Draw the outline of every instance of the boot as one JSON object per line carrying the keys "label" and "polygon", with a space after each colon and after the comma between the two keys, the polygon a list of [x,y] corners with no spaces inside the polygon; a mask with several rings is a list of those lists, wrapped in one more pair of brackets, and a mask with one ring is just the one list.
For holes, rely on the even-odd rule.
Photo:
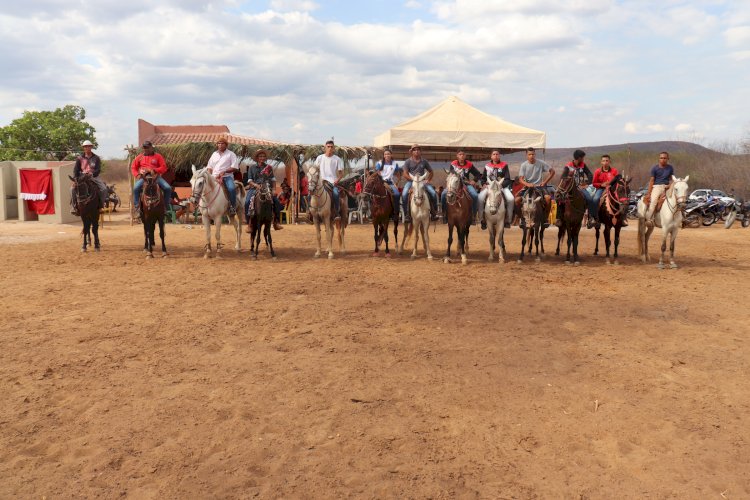
{"label": "boot", "polygon": [[276,230],[282,230],[283,228],[277,219],[274,219],[273,224],[273,229]]}
{"label": "boot", "polygon": [[71,214],[75,216],[80,216],[79,211],[78,213],[77,207],[73,206],[71,206],[70,211]]}

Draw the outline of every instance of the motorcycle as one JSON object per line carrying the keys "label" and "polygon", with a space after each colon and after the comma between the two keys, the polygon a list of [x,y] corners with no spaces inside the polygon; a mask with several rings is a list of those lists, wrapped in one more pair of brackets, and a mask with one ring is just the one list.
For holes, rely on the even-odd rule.
{"label": "motorcycle", "polygon": [[[703,201],[690,201],[683,211],[683,218],[682,227],[698,228],[704,221],[704,211],[707,203]],[[712,225],[715,221],[715,217],[708,215],[705,220],[711,222],[703,225]]]}
{"label": "motorcycle", "polygon": [[122,204],[119,197],[115,191],[115,184],[111,185],[107,185],[108,198],[107,201],[107,206],[110,207],[112,212],[116,212],[116,208]]}
{"label": "motorcycle", "polygon": [[739,220],[743,228],[750,226],[750,202],[744,203],[742,199],[737,199],[731,208],[729,214],[726,218],[725,227],[727,229],[731,228],[735,220]]}

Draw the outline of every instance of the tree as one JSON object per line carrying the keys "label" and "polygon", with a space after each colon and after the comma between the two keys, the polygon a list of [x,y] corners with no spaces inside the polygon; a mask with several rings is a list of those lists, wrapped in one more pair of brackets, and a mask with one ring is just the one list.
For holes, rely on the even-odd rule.
{"label": "tree", "polygon": [[0,160],[59,160],[72,159],[81,149],[80,144],[85,140],[90,140],[96,148],[95,129],[84,120],[86,115],[85,109],[81,106],[67,105],[52,111],[25,111],[22,117],[14,120],[7,126],[0,128]]}

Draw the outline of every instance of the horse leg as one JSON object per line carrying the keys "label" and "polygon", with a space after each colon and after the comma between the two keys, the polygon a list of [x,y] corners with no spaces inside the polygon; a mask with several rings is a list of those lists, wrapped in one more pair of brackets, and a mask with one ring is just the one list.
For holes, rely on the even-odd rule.
{"label": "horse leg", "polygon": [[521,263],[523,262],[524,255],[526,243],[526,230],[527,232],[526,228],[522,229],[522,241],[521,250],[518,258],[518,262]]}
{"label": "horse leg", "polygon": [[495,245],[495,223],[491,221],[488,225],[489,245],[489,252],[488,261],[493,261],[495,257],[495,251],[494,253]]}
{"label": "horse leg", "polygon": [[[596,241],[595,245],[595,249],[593,253],[593,255],[597,256],[598,254],[599,246],[600,230],[599,226],[595,226],[595,241]],[[607,239],[605,235],[605,244]],[[606,228],[605,231],[606,233]],[[607,255],[608,257],[608,252]]]}
{"label": "horse leg", "polygon": [[541,259],[541,258],[539,250],[540,238],[540,227],[541,223],[536,223],[538,224],[535,224],[533,236],[534,236],[534,240],[536,256],[535,261],[540,263]]}
{"label": "horse leg", "polygon": [[165,241],[165,220],[163,216],[159,218],[159,233],[161,242],[162,252],[162,258],[167,258],[167,251]]}
{"label": "horse leg", "polygon": [[399,253],[398,233],[398,221],[397,218],[394,222],[394,235],[395,253],[397,256],[400,252]]}
{"label": "horse leg", "polygon": [[94,243],[95,251],[100,251],[100,243],[98,229],[99,231],[99,221],[98,217],[92,221],[92,226],[94,237]]}
{"label": "horse leg", "polygon": [[461,256],[462,265],[467,265],[468,261],[467,253],[468,235],[468,228],[464,228],[464,231],[459,230],[458,233],[459,244]]}
{"label": "horse leg", "polygon": [[321,254],[322,246],[321,237],[321,233],[320,220],[318,215],[313,217],[315,226],[317,242],[317,250],[313,257],[319,258]]}
{"label": "horse leg", "polygon": [[670,247],[670,269],[677,269],[678,267],[674,259],[675,242],[678,230],[678,226],[674,226],[671,232]]}
{"label": "horse leg", "polygon": [[379,235],[380,225],[377,221],[373,221],[374,235],[374,242],[375,246],[374,250],[372,254],[373,257],[377,257],[379,254]]}
{"label": "horse leg", "polygon": [[669,235],[669,230],[664,226],[662,230],[663,233],[662,236],[661,252],[660,259],[658,265],[658,269],[664,269],[664,256],[666,251],[667,243],[667,238]]}
{"label": "horse leg", "polygon": [[622,226],[618,224],[618,225],[614,226],[614,250],[613,254],[614,258],[613,264],[617,265],[619,264],[618,259],[618,252],[620,235],[620,231]]}
{"label": "horse leg", "polygon": [[433,260],[433,256],[432,256],[430,248],[429,235],[429,221],[427,225],[423,223],[420,224],[420,229],[422,236],[423,244],[425,252],[429,261]]}
{"label": "horse leg", "polygon": [[239,253],[241,250],[241,241],[242,227],[240,214],[242,209],[241,207],[237,207],[237,215],[232,217],[231,221],[235,228],[236,238],[235,251]]}
{"label": "horse leg", "polygon": [[207,215],[203,215],[202,219],[205,231],[206,243],[204,247],[204,258],[210,258],[212,253],[211,242],[211,221]]}
{"label": "horse leg", "polygon": [[216,244],[216,258],[221,258],[221,248],[222,250],[221,235],[222,215],[220,215],[215,221],[216,230],[215,234]]}
{"label": "horse leg", "polygon": [[253,238],[254,252],[251,257],[255,260],[257,260],[259,249],[261,237],[263,233],[264,227],[258,216],[255,222],[253,232]]}
{"label": "horse leg", "polygon": [[579,237],[581,228],[580,226],[576,228],[575,233],[573,237],[573,253],[574,265],[580,265],[580,262],[578,254],[578,247]]}
{"label": "horse leg", "polygon": [[272,222],[269,222],[265,227],[265,239],[267,240],[272,259],[276,261],[276,257],[275,252],[273,248],[272,239],[271,228]]}
{"label": "horse leg", "polygon": [[342,255],[346,255],[345,238],[345,228],[346,230],[345,221],[345,213],[340,220],[337,229],[339,247]]}
{"label": "horse leg", "polygon": [[453,224],[449,223],[448,232],[449,230],[448,243],[447,250],[444,259],[444,263],[449,263],[451,262],[450,257],[450,251],[453,240]]}
{"label": "horse leg", "polygon": [[542,221],[539,224],[540,229],[539,230],[539,243],[541,251],[541,256],[545,256],[544,241],[544,233],[545,229]]}
{"label": "horse leg", "polygon": [[[611,238],[611,226],[607,225],[610,223],[606,222],[608,223],[604,223],[604,230],[603,228],[604,235],[604,239],[606,250],[605,260],[606,264],[610,264],[610,250],[612,241]],[[598,229],[596,229],[598,236]]]}
{"label": "horse leg", "polygon": [[385,244],[385,252],[386,258],[390,258],[389,243],[388,227],[389,225],[388,220],[386,220],[386,222],[383,228],[383,233]]}
{"label": "horse leg", "polygon": [[646,231],[644,239],[644,247],[645,261],[643,262],[651,262],[650,256],[649,253],[648,243],[651,235],[653,233],[654,229],[653,227],[648,227]]}
{"label": "horse leg", "polygon": [[329,218],[326,222],[325,227],[326,225],[326,236],[328,243],[328,258],[333,260],[334,255],[332,250],[333,246],[333,240],[335,227],[333,221]]}

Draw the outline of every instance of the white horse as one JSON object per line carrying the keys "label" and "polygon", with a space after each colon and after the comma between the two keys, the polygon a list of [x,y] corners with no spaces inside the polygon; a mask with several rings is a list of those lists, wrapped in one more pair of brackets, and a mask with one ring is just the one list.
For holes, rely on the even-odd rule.
{"label": "white horse", "polygon": [[[206,244],[204,248],[204,258],[208,258],[212,255],[211,236],[211,221],[215,222],[216,230],[215,236],[216,242],[216,257],[219,258],[222,247],[221,238],[222,217],[228,215],[229,201],[220,183],[216,181],[206,167],[199,170],[192,166],[193,175],[191,179],[192,193],[190,201],[199,204],[206,236]],[[244,186],[237,184],[237,200],[235,208],[237,215],[229,216],[230,222],[235,228],[236,238],[235,251],[241,251],[242,203],[244,196]]]}
{"label": "white horse", "polygon": [[[672,176],[672,187],[667,190],[665,200],[661,208],[654,216],[654,225],[662,229],[662,236],[661,255],[658,267],[663,270],[667,238],[670,237],[670,266],[673,270],[678,267],[674,259],[674,248],[678,231],[682,225],[683,216],[682,211],[686,203],[688,194],[688,175],[683,179]],[[637,209],[638,221],[638,249],[639,255],[644,263],[650,262],[650,257],[648,249],[648,240],[655,227],[646,228],[645,217],[648,207],[642,198],[638,203]]]}
{"label": "white horse", "polygon": [[495,257],[495,244],[497,240],[499,254],[499,262],[504,263],[506,258],[506,252],[504,242],[504,225],[506,213],[505,201],[501,182],[493,179],[487,186],[488,193],[485,203],[484,213],[489,232],[489,240],[490,250],[488,260],[493,261]]}
{"label": "white horse", "polygon": [[[329,259],[333,259],[334,255],[332,250],[333,244],[334,225],[333,218],[333,202],[332,195],[325,189],[323,181],[320,176],[319,166],[312,165],[308,170],[307,175],[309,182],[309,190],[311,195],[309,211],[315,225],[317,240],[317,250],[314,256],[316,258],[320,257],[321,253],[321,222],[324,223],[328,245],[327,251]],[[339,246],[342,254],[346,254],[345,244],[346,212],[346,197],[342,188],[341,191],[342,195],[340,199],[341,214],[341,219],[335,223],[335,228],[338,235]]]}
{"label": "white horse", "polygon": [[434,260],[430,250],[429,236],[430,216],[430,203],[426,192],[425,183],[429,174],[427,171],[421,176],[413,178],[413,182],[411,188],[412,195],[411,196],[409,209],[411,214],[412,222],[406,224],[401,248],[404,249],[407,241],[411,234],[414,233],[414,245],[411,260],[417,257],[418,240],[421,233],[423,245],[428,260]]}

